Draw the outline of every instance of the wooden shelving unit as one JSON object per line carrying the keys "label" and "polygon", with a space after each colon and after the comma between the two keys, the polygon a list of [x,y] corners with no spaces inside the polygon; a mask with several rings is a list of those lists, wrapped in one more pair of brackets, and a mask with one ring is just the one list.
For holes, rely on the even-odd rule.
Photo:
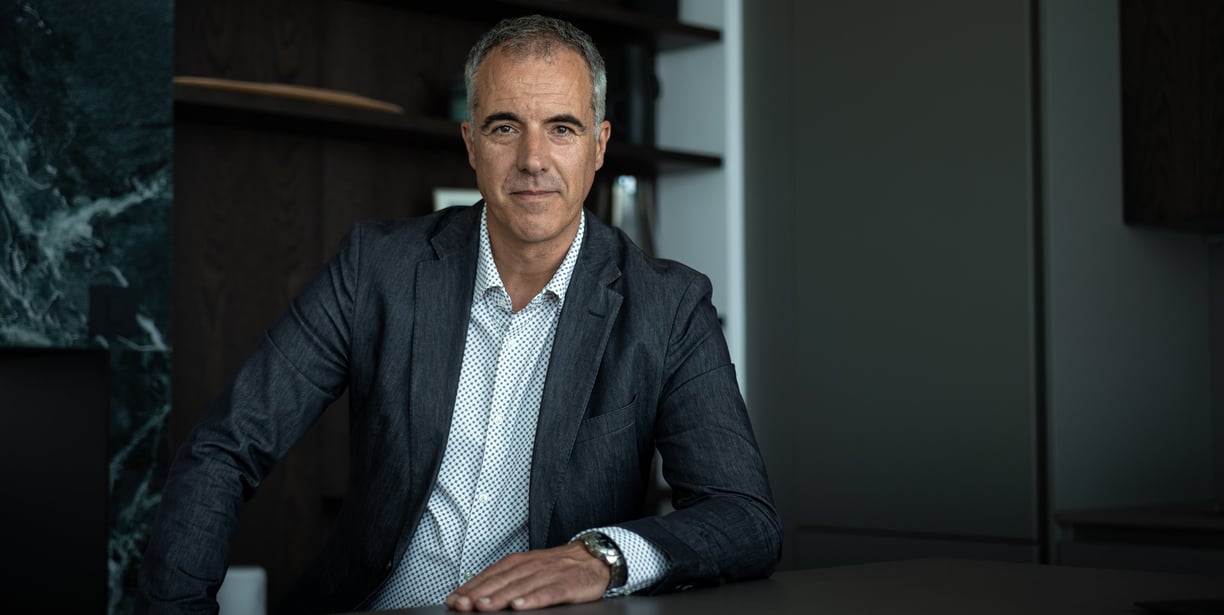
{"label": "wooden shelving unit", "polygon": [[438,2],[430,0],[373,0],[435,14],[468,18],[479,16],[487,21],[533,13],[562,17],[586,31],[596,41],[628,41],[651,44],[657,51],[668,51],[691,46],[719,42],[722,36],[718,30],[687,24],[660,16],[630,11],[598,3],[569,0],[479,0],[463,2]]}
{"label": "wooden shelving unit", "polygon": [[[248,93],[174,85],[174,103],[176,122],[216,122],[249,127],[284,130],[303,134],[356,139],[416,146],[453,148],[461,145],[459,123],[451,120],[422,116],[398,114]],[[608,146],[607,165],[617,173],[653,175],[663,173],[719,167],[721,157],[706,154],[654,148],[613,139]]]}

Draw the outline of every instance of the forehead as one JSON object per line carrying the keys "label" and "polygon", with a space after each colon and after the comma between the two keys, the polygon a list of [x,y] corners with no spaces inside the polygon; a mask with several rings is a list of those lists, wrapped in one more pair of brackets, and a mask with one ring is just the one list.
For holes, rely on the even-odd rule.
{"label": "forehead", "polygon": [[476,74],[477,88],[476,107],[482,103],[493,104],[507,96],[555,96],[559,95],[574,96],[589,104],[592,86],[589,68],[580,54],[572,49],[557,46],[545,53],[497,48],[490,52],[481,64]]}

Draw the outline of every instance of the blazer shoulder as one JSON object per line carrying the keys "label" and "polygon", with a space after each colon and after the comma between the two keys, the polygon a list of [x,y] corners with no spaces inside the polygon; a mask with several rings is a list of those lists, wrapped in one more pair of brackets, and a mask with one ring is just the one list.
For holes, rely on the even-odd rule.
{"label": "blazer shoulder", "polygon": [[438,245],[436,239],[450,239],[451,243],[462,243],[464,238],[472,235],[479,223],[479,207],[453,207],[415,218],[387,220],[367,220],[356,223],[345,241],[346,247],[358,250],[362,256],[380,260],[387,258],[402,259],[418,259],[436,255]]}
{"label": "blazer shoulder", "polygon": [[623,274],[622,282],[630,285],[651,287],[668,291],[668,295],[672,296],[694,285],[710,287],[709,278],[701,272],[681,262],[649,254],[635,244],[619,229],[612,229],[616,237],[615,243],[620,254],[619,266]]}

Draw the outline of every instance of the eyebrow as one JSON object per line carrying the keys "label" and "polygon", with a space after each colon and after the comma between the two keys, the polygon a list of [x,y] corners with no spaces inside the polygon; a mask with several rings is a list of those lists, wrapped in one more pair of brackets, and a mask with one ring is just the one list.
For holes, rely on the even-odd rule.
{"label": "eyebrow", "polygon": [[[492,124],[503,121],[508,121],[523,124],[523,120],[516,114],[512,112],[497,112],[485,117],[481,124],[481,130],[487,130]],[[571,114],[559,114],[549,117],[544,122],[549,124],[556,123],[567,123],[575,125],[581,130],[585,131],[587,127],[580,119]]]}
{"label": "eyebrow", "polygon": [[566,123],[575,125],[581,130],[585,131],[587,127],[580,119],[570,114],[560,114],[547,118],[546,123]]}
{"label": "eyebrow", "polygon": [[498,112],[485,117],[481,125],[482,131],[488,129],[491,124],[503,121],[509,121],[518,123],[522,123],[521,118],[516,114],[509,112]]}

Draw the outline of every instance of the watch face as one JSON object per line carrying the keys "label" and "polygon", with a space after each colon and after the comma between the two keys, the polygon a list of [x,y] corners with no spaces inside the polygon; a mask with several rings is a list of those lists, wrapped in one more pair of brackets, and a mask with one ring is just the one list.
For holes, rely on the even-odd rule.
{"label": "watch face", "polygon": [[613,549],[609,543],[608,539],[602,536],[593,535],[588,538],[587,544],[599,551],[599,553],[605,557],[612,555]]}
{"label": "watch face", "polygon": [[627,575],[623,557],[619,549],[611,539],[600,533],[593,532],[582,536],[583,542],[589,553],[603,561],[610,567],[611,575],[609,589],[619,587],[625,583]]}

